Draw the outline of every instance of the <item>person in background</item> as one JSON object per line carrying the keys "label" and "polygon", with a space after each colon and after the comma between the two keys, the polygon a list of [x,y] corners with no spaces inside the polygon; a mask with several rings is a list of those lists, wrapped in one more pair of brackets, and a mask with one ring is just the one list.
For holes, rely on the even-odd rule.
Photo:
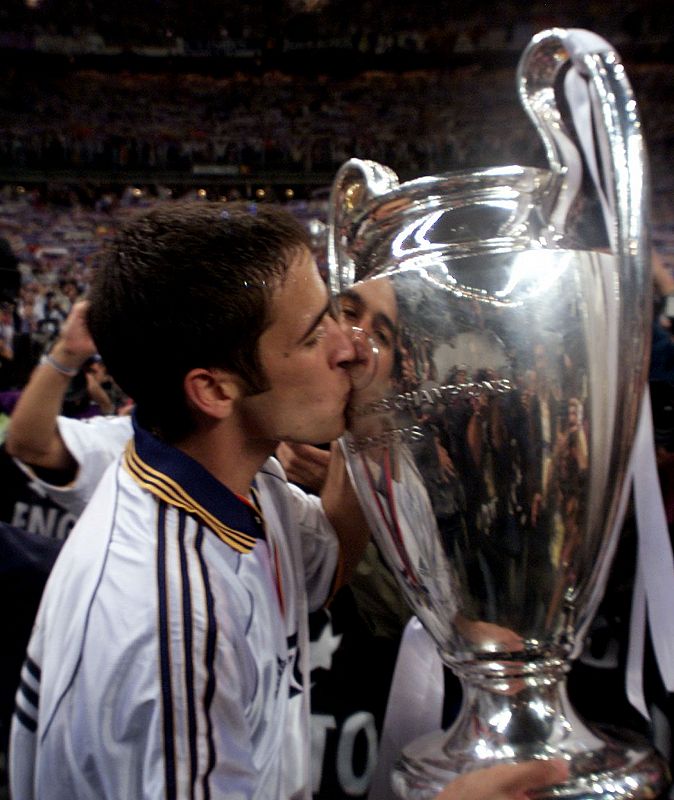
{"label": "person in background", "polygon": [[21,283],[18,260],[6,238],[0,237],[0,390],[6,390],[13,387],[15,376],[15,335],[19,321],[17,313],[17,300]]}

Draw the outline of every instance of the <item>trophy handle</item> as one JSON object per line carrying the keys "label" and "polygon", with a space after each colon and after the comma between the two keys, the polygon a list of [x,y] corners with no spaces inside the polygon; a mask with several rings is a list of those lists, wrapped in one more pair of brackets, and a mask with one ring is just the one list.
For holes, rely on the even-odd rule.
{"label": "trophy handle", "polygon": [[332,186],[329,203],[328,244],[328,260],[331,290],[337,294],[352,285],[356,279],[355,263],[348,250],[349,230],[372,199],[379,197],[398,188],[399,182],[397,174],[389,168],[374,161],[352,158],[343,164],[337,172]]}
{"label": "trophy handle", "polygon": [[558,107],[555,88],[560,71],[568,64],[570,56],[562,38],[567,33],[559,28],[542,32],[533,37],[520,59],[517,71],[517,86],[522,106],[532,121],[543,143],[550,169],[559,179],[554,185],[558,192],[553,192],[545,211],[553,237],[564,233],[569,210],[581,186],[583,172],[581,155]]}
{"label": "trophy handle", "polygon": [[518,83],[521,100],[545,144],[552,171],[562,176],[564,184],[549,218],[553,229],[563,234],[564,221],[581,181],[583,161],[562,120],[555,96],[555,81],[563,67],[570,64],[564,80],[568,111],[585,164],[592,178],[602,210],[610,247],[615,257],[619,292],[610,291],[618,300],[611,323],[618,326],[620,359],[634,365],[630,374],[622,374],[615,391],[622,397],[629,398],[630,408],[625,410],[618,440],[624,445],[617,463],[624,470],[636,426],[637,413],[647,374],[652,286],[650,258],[650,229],[649,220],[650,182],[643,133],[633,93],[618,55],[604,39],[586,30],[560,28],[541,32],[535,36],[523,54],[518,67]]}
{"label": "trophy handle", "polygon": [[[551,170],[562,177],[562,186],[549,214],[550,225],[559,235],[564,232],[566,217],[582,181],[583,161],[577,145],[564,121],[556,100],[555,83],[563,68],[571,66],[564,79],[569,114],[588,169],[592,175],[604,213],[609,241],[614,252],[622,257],[630,256],[639,271],[648,268],[648,179],[642,131],[632,91],[620,59],[609,43],[595,34],[585,30],[556,28],[536,34],[520,59],[517,76],[521,103],[536,127],[545,147]],[[635,286],[635,303],[648,302],[648,287]],[[601,164],[596,165],[598,151]]]}
{"label": "trophy handle", "polygon": [[[618,396],[622,401],[620,412],[607,414],[600,397],[595,397],[594,429],[601,424],[612,440],[611,479],[621,486],[626,476],[647,375],[652,290],[649,218],[650,186],[647,158],[636,102],[619,56],[605,40],[588,31],[577,29],[553,29],[536,35],[522,56],[518,70],[518,84],[523,105],[536,126],[546,148],[552,171],[562,176],[562,187],[548,218],[554,231],[562,233],[571,202],[580,186],[583,165],[591,177],[601,207],[615,268],[605,275],[606,324],[613,329],[611,352],[600,355],[608,364],[605,387],[607,397]],[[611,557],[599,560],[602,565],[589,591],[593,595],[588,602],[578,597],[577,606],[587,609],[576,634],[579,644],[605,586],[605,580]],[[564,76],[565,114],[571,121],[578,147],[572,144],[556,103],[555,84],[563,67],[570,67]],[[614,534],[608,540],[609,553],[614,550],[623,514],[620,496],[609,511]],[[629,369],[621,369],[621,364],[630,365]]]}

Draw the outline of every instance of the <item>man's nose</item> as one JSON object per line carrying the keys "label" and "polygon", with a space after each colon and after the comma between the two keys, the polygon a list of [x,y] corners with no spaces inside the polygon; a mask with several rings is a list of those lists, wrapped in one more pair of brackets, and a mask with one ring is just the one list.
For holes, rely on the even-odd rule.
{"label": "man's nose", "polygon": [[332,321],[334,329],[334,345],[332,353],[331,364],[332,367],[340,366],[344,367],[348,367],[357,360],[357,354],[353,334],[353,329],[340,322]]}
{"label": "man's nose", "polygon": [[354,355],[350,361],[344,364],[348,369],[353,388],[359,390],[366,388],[372,381],[377,371],[379,356],[379,351],[371,337],[363,329],[353,326],[350,331],[350,340],[354,350]]}

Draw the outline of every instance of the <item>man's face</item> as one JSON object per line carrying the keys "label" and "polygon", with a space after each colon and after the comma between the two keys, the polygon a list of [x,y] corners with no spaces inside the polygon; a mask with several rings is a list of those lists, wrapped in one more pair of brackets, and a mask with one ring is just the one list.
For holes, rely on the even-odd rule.
{"label": "man's face", "polygon": [[397,321],[398,317],[396,297],[390,280],[382,278],[360,282],[341,294],[339,301],[341,318],[346,325],[362,329],[372,341],[378,350],[376,370],[372,381],[357,393],[356,402],[361,402],[379,399],[390,392],[397,340]]}
{"label": "man's face", "polygon": [[353,343],[332,315],[327,288],[321,279],[315,262],[308,250],[302,250],[291,263],[285,281],[273,298],[271,308],[273,322],[259,339],[259,353],[261,364],[270,388],[263,393],[243,398],[240,405],[243,423],[252,438],[273,442],[286,441],[317,444],[330,441],[342,434],[345,423],[345,410],[351,390],[348,368],[356,358]]}

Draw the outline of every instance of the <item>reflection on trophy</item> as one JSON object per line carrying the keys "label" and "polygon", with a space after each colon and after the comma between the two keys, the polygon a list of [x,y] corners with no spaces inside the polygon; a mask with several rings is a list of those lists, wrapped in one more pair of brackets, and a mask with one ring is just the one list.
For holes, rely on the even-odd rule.
{"label": "reflection on trophy", "polygon": [[[546,147],[551,169],[508,167],[427,177],[400,185],[394,172],[378,164],[352,159],[337,174],[331,200],[331,262],[344,317],[370,334],[379,353],[368,382],[356,392],[344,441],[349,467],[379,548],[408,602],[434,640],[442,659],[461,677],[465,703],[452,729],[416,740],[402,752],[392,780],[402,798],[429,798],[460,773],[501,761],[561,757],[570,762],[571,778],[546,796],[570,798],[643,798],[656,796],[665,786],[665,768],[648,744],[627,734],[614,738],[586,727],[569,704],[564,681],[575,646],[581,639],[601,597],[619,529],[623,491],[645,377],[648,344],[650,276],[646,213],[647,175],[640,126],[632,93],[618,58],[604,41],[584,31],[552,30],[536,36],[520,61],[518,80],[522,101]],[[599,143],[581,158],[583,122],[565,120],[557,96],[573,82],[595,109],[593,133]],[[592,171],[605,214],[589,224],[581,164]]]}

